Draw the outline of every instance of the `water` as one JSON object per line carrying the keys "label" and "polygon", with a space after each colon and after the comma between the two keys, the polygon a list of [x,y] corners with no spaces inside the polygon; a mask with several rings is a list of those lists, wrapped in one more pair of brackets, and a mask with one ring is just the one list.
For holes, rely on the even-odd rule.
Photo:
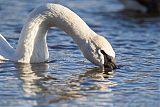
{"label": "water", "polygon": [[[81,53],[70,37],[68,36],[62,31],[58,29],[50,29],[47,37],[50,55],[50,63],[32,64],[19,64],[8,61],[7,62],[1,61],[0,64],[0,106],[7,106],[26,107],[37,106],[44,107],[63,106],[74,107],[79,106],[86,107],[90,106],[119,107],[160,107],[160,93],[160,49],[159,51],[160,43],[160,17],[130,17],[118,11],[121,7],[120,3],[115,0],[101,0],[97,2],[97,0],[55,0],[54,2],[63,4],[69,7],[82,17],[91,28],[98,33],[106,37],[110,42],[116,52],[117,62],[121,67],[111,72],[104,74],[98,73],[98,69],[83,57]],[[20,31],[29,12],[38,6],[47,2],[53,2],[53,0],[46,1],[42,0],[31,0],[23,1],[15,0],[11,1],[5,0],[0,0],[0,31],[14,47],[16,46]]]}

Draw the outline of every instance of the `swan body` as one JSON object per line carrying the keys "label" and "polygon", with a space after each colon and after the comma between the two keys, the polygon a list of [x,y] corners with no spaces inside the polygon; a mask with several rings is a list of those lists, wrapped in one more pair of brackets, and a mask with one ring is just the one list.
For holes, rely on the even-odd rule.
{"label": "swan body", "polygon": [[43,62],[48,60],[49,56],[48,48],[46,38],[48,29],[51,27],[57,27],[61,29],[71,36],[71,37],[78,46],[82,52],[85,57],[86,58],[93,63],[99,66],[104,67],[104,65],[108,65],[106,66],[109,67],[113,68],[113,64],[115,57],[115,53],[111,45],[110,44],[104,37],[100,36],[90,29],[88,25],[77,15],[69,9],[61,5],[57,4],[53,4],[49,3],[41,6],[33,10],[30,14],[21,32],[17,47],[14,49],[1,34],[0,37],[0,58],[2,59],[6,59],[17,62],[26,63],[36,63]]}
{"label": "swan body", "polygon": [[160,13],[160,0],[119,0],[122,2],[126,9],[133,10],[134,11],[138,11],[144,13]]}

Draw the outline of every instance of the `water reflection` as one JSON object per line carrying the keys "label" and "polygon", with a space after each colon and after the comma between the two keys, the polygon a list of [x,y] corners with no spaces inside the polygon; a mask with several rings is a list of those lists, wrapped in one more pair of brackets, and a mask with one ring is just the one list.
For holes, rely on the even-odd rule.
{"label": "water reflection", "polygon": [[[17,70],[18,70],[19,78],[23,81],[21,86],[23,90],[25,96],[25,100],[27,97],[27,99],[32,98],[32,102],[34,98],[35,99],[33,103],[37,105],[38,104],[49,104],[56,103],[60,101],[66,100],[70,100],[74,98],[85,98],[89,96],[93,96],[95,94],[91,92],[94,92],[99,90],[101,91],[106,92],[110,92],[113,91],[107,87],[111,86],[116,85],[116,84],[106,79],[112,77],[112,74],[105,74],[98,71],[100,70],[96,68],[90,69],[83,73],[76,74],[72,74],[69,76],[65,78],[64,74],[62,79],[62,76],[61,78],[56,75],[56,71],[49,71],[49,64],[45,63],[40,63],[42,64],[16,64]],[[49,75],[49,72],[53,72],[51,73]],[[111,93],[109,96],[111,97]]]}
{"label": "water reflection", "polygon": [[37,95],[35,94],[42,91],[42,85],[37,82],[43,78],[47,78],[46,77],[45,73],[49,66],[46,64],[34,64],[36,65],[32,64],[33,65],[29,64],[17,64],[16,66],[19,72],[19,78],[23,81],[22,88],[24,91],[26,96],[30,96]]}
{"label": "water reflection", "polygon": [[80,81],[81,80],[84,80],[84,78],[89,79],[91,80],[91,84],[95,87],[93,88],[92,86],[92,89],[97,89],[102,91],[102,90],[107,92],[111,92],[112,90],[107,87],[112,86],[118,85],[116,83],[112,83],[114,82],[107,80],[110,78],[112,78],[113,71],[111,70],[107,71],[107,69],[105,72],[99,71],[102,69],[97,68],[93,68],[89,70],[88,70],[82,75],[79,76]]}

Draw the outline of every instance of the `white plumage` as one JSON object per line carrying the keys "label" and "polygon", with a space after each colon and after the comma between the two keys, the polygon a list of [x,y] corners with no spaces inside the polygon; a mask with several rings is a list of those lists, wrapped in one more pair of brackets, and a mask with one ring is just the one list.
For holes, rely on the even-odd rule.
{"label": "white plumage", "polygon": [[90,29],[84,21],[77,15],[69,9],[61,5],[57,4],[47,4],[37,8],[33,11],[32,11],[27,20],[22,30],[16,49],[13,49],[13,48],[6,40],[1,34],[0,37],[0,58],[3,59],[8,59],[12,61],[26,63],[37,63],[46,61],[49,57],[48,47],[46,41],[47,32],[50,27],[57,27],[63,30],[69,35],[71,36],[74,41],[78,46],[82,52],[85,57],[93,63],[99,66],[103,66],[104,62],[104,57],[100,50],[102,50],[108,55],[114,58],[115,58],[115,53],[110,44],[104,37],[100,36]]}

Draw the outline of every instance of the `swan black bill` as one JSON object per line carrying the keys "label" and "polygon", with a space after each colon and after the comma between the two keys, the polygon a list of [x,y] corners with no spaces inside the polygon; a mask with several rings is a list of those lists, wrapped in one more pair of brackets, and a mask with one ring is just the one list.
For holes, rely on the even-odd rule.
{"label": "swan black bill", "polygon": [[103,64],[104,68],[107,68],[112,69],[112,70],[117,68],[117,66],[115,62],[115,59],[112,57],[108,55],[102,50],[101,51],[101,52],[104,56],[104,66]]}
{"label": "swan black bill", "polygon": [[104,68],[108,68],[112,69],[112,70],[117,68],[117,66],[113,60],[113,62],[109,62],[105,61],[104,66]]}

